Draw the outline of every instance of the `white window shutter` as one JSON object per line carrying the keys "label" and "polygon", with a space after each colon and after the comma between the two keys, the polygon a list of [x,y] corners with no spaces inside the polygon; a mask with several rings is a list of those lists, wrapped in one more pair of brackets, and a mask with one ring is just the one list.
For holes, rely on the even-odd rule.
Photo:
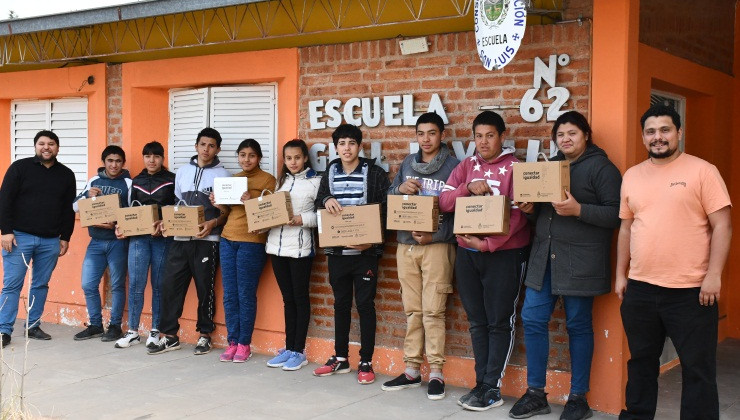
{"label": "white window shutter", "polygon": [[69,167],[75,174],[78,190],[82,189],[87,181],[88,147],[87,98],[67,98],[50,100],[20,100],[11,102],[11,160],[15,160],[33,156],[35,152],[33,144],[33,138],[39,130],[50,130],[56,133],[60,139],[60,151],[57,158],[61,163]]}
{"label": "white window shutter", "polygon": [[38,131],[49,129],[50,124],[49,101],[12,101],[11,106],[11,160],[13,161],[24,158],[30,157],[35,155],[33,139]]}
{"label": "white window shutter", "polygon": [[186,165],[195,152],[196,135],[204,128],[208,126],[209,88],[199,89],[174,89],[170,91],[169,110],[169,151],[168,161],[169,169],[174,172],[182,165]]}
{"label": "white window shutter", "polygon": [[68,99],[50,100],[50,128],[60,139],[60,152],[57,159],[72,170],[75,174],[78,192],[83,189],[88,179],[88,117],[87,113],[88,103],[87,98],[72,98]]}
{"label": "white window shutter", "polygon": [[247,138],[253,138],[260,143],[263,155],[260,166],[264,171],[276,175],[276,147],[277,143],[276,132],[276,88],[275,84],[263,85],[224,87],[212,87],[210,102],[210,126],[219,131],[223,139],[219,158],[230,172],[235,173],[242,171],[237,162],[236,150],[240,142]]}

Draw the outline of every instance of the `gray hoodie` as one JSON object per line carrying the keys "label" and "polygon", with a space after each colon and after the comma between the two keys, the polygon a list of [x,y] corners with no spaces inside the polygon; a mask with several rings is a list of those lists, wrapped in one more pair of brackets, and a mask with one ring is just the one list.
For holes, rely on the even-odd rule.
{"label": "gray hoodie", "polygon": [[[400,195],[399,186],[409,178],[413,178],[421,181],[422,189],[419,195],[434,196],[439,196],[453,170],[459,163],[458,159],[451,155],[446,145],[442,144],[439,154],[429,163],[422,162],[421,151],[409,155],[404,159],[394,180],[387,194]],[[449,243],[456,243],[453,229],[454,213],[440,213],[440,221],[438,231],[432,234],[432,243],[444,242]],[[397,243],[412,245],[417,244],[408,231],[397,231]]]}

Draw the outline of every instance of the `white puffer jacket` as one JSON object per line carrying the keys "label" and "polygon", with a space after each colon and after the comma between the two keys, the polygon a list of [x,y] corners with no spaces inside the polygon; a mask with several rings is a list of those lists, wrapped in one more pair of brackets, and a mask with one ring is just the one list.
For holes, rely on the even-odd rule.
{"label": "white puffer jacket", "polygon": [[283,184],[277,191],[286,191],[290,193],[293,211],[295,215],[301,214],[303,226],[291,226],[285,225],[272,228],[269,233],[266,245],[266,252],[272,255],[295,258],[312,256],[315,252],[315,242],[313,232],[313,228],[317,226],[317,218],[314,204],[317,194],[321,178],[314,170],[309,168],[295,175],[288,174]]}

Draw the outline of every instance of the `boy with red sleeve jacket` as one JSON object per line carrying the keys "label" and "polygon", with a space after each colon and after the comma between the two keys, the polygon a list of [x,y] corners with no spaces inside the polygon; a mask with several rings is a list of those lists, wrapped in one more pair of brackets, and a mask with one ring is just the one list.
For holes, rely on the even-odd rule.
{"label": "boy with red sleeve jacket", "polygon": [[[513,347],[515,313],[526,262],[530,233],[526,217],[512,202],[508,235],[479,237],[472,235],[457,235],[458,247],[455,266],[455,273],[459,294],[468,318],[475,361],[476,387],[459,399],[458,404],[469,410],[481,411],[504,404],[500,392],[501,379]],[[510,200],[513,196],[512,165],[517,162],[512,149],[502,149],[502,141],[505,125],[500,115],[490,111],[484,111],[474,119],[473,128],[476,151],[474,155],[464,160],[453,170],[439,199],[440,212],[454,212],[457,198],[475,195],[506,195]]]}

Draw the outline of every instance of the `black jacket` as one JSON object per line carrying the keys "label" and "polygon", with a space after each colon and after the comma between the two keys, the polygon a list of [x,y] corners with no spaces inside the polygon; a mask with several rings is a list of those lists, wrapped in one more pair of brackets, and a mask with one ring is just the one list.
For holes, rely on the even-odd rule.
{"label": "black jacket", "polygon": [[[360,161],[359,165],[368,165],[365,189],[367,192],[367,200],[366,204],[380,204],[381,218],[381,229],[385,235],[387,199],[387,191],[391,184],[387,173],[380,167],[375,164],[375,160],[359,157]],[[334,170],[334,165],[341,165],[341,159],[337,158],[328,165],[327,170],[323,173],[315,202],[316,210],[325,208],[324,204],[329,198],[333,198],[330,191],[329,180],[329,173]],[[365,255],[383,256],[383,244],[376,244],[361,253]],[[331,255],[341,255],[344,248],[340,247],[325,248],[325,253]]]}
{"label": "black jacket", "polygon": [[[550,203],[537,203],[532,218],[536,220],[536,226],[525,284],[536,290],[541,289],[547,262],[551,263],[551,291],[553,295],[592,296],[608,293],[611,289],[611,245],[614,229],[620,226],[619,215],[621,174],[602,149],[595,145],[589,145],[582,156],[570,164],[571,194],[581,205],[581,217],[558,216]],[[560,151],[555,160],[565,160],[564,155]]]}
{"label": "black jacket", "polygon": [[0,229],[3,234],[10,234],[15,230],[41,237],[50,238],[58,237],[62,240],[69,241],[74,228],[75,216],[72,204],[76,194],[76,181],[73,171],[57,161],[49,169],[41,163],[37,156],[17,160],[12,163],[5,174],[0,192]]}
{"label": "black jacket", "polygon": [[133,181],[130,206],[140,204],[133,204],[134,201],[138,201],[142,205],[151,205],[155,204],[160,206],[160,217],[161,215],[161,207],[176,204],[176,199],[174,191],[175,187],[175,174],[165,169],[163,169],[151,176],[145,168],[140,174],[136,176]]}

